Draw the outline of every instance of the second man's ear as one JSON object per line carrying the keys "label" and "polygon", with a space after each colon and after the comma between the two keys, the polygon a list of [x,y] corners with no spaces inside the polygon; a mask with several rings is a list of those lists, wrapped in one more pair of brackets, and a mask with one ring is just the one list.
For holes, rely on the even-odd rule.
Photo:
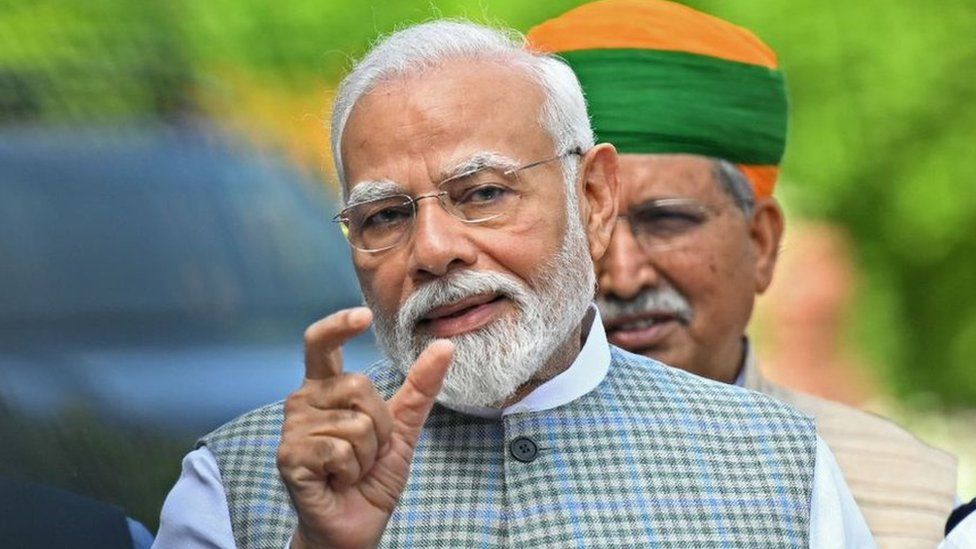
{"label": "second man's ear", "polygon": [[777,201],[773,197],[757,201],[749,229],[755,257],[755,293],[763,293],[768,288],[772,281],[774,271],[778,258],[784,227],[784,218],[782,210]]}
{"label": "second man's ear", "polygon": [[595,263],[603,256],[608,247],[617,218],[619,185],[617,176],[618,162],[617,153],[612,144],[599,144],[587,151],[583,157],[580,173],[580,214],[587,233],[591,257]]}

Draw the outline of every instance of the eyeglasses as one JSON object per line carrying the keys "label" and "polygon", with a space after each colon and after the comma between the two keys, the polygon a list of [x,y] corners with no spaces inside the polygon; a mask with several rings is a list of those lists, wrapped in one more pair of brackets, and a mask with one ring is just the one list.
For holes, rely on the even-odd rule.
{"label": "eyeglasses", "polygon": [[354,204],[342,210],[332,221],[339,223],[351,247],[366,252],[381,252],[397,246],[413,232],[419,201],[435,197],[446,212],[465,223],[502,225],[515,210],[523,193],[522,182],[518,176],[520,172],[569,156],[583,154],[579,148],[552,157],[504,170],[493,168],[481,168],[453,176],[437,185],[438,191],[413,197],[405,194],[395,194]]}
{"label": "eyeglasses", "polygon": [[691,243],[694,236],[704,225],[721,213],[720,209],[689,198],[664,198],[645,202],[618,216],[626,220],[634,237],[643,249],[657,251],[684,247]]}

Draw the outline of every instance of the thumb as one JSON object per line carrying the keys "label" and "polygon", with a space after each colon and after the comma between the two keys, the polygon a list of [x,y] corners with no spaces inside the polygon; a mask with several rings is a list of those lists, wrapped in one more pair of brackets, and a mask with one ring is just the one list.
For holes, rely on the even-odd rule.
{"label": "thumb", "polygon": [[448,340],[436,340],[423,351],[411,368],[403,385],[388,402],[389,410],[396,423],[395,430],[400,431],[408,443],[412,447],[416,441],[440,390],[453,356],[454,344]]}

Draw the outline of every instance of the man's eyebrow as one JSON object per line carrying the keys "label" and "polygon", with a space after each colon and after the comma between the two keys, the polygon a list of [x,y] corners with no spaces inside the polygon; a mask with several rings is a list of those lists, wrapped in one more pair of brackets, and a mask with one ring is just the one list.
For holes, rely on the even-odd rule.
{"label": "man's eyebrow", "polygon": [[484,151],[475,154],[443,170],[440,175],[440,182],[443,183],[466,176],[485,169],[496,169],[502,171],[518,168],[519,163],[515,160],[498,152],[490,151]]}
{"label": "man's eyebrow", "polygon": [[357,182],[350,190],[346,203],[346,207],[369,201],[388,197],[392,195],[401,194],[406,194],[405,190],[398,184],[389,180],[378,180],[374,181],[367,181]]}

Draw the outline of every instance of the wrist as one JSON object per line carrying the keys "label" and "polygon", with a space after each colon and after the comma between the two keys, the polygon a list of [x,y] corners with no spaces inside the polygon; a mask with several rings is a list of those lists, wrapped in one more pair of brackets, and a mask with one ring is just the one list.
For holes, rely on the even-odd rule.
{"label": "wrist", "polygon": [[314,536],[310,536],[304,533],[300,525],[297,525],[292,535],[290,543],[287,548],[292,549],[369,549],[378,547],[378,543],[373,543],[345,544],[330,543],[324,540],[319,540]]}
{"label": "wrist", "polygon": [[291,538],[290,549],[316,549],[329,547],[323,542],[316,543],[313,536],[311,538],[303,532],[300,524],[296,526]]}

